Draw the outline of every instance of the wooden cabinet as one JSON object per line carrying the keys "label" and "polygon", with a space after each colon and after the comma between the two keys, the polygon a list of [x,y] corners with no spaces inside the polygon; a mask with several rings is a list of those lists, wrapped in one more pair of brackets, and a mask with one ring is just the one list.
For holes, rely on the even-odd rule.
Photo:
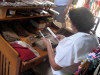
{"label": "wooden cabinet", "polygon": [[6,42],[0,34],[0,75],[18,75],[20,67],[20,63],[21,61],[19,57],[19,55],[9,44],[8,42],[7,44],[7,40]]}
{"label": "wooden cabinet", "polygon": [[51,14],[45,15],[31,16],[26,17],[18,16],[20,17],[17,16],[9,18],[7,18],[6,13],[7,15],[7,10],[11,9],[12,10],[34,10],[32,9],[36,10],[38,9],[42,9],[46,10],[51,8],[49,7],[43,7],[45,8],[41,7],[4,7],[0,6],[0,21],[11,20],[25,19],[31,18],[42,17],[49,16],[53,16]]}
{"label": "wooden cabinet", "polygon": [[[52,16],[51,14],[47,15],[42,15],[34,16],[20,17],[16,16],[18,17],[15,17],[7,18],[6,15],[8,9],[21,10],[23,9],[24,10],[28,9],[26,10],[31,9],[49,9],[49,7],[41,8],[43,7],[4,7],[0,6],[0,19],[1,23],[3,21],[18,20],[27,19],[39,17]],[[20,69],[19,67],[20,72],[26,71],[27,70],[31,68],[44,61],[45,61],[46,58],[47,60],[47,51],[40,50],[38,47],[32,47],[39,53],[40,57],[35,58],[28,61],[24,62],[20,60],[17,61],[20,62],[20,67],[19,65]],[[1,36],[0,40],[0,49],[4,49],[1,47],[5,47],[7,51],[8,50],[9,50],[11,51],[6,55],[8,55],[10,56],[12,60],[12,61],[16,61],[12,59],[13,57],[14,59],[13,55],[12,58],[11,55],[8,54],[11,52],[14,52],[18,59],[20,59],[18,53],[10,46],[8,42],[7,42],[3,39],[1,39],[2,37],[1,35],[0,38]],[[26,41],[26,38],[22,37],[21,38],[22,41]],[[5,41],[6,44],[1,44]]]}

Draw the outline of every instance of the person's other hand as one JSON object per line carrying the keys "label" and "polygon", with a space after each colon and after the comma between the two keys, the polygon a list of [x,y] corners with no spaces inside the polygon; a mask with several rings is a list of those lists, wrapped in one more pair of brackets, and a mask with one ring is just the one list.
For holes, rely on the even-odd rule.
{"label": "person's other hand", "polygon": [[51,41],[49,39],[45,38],[40,38],[42,39],[45,46],[48,47],[46,46],[51,45]]}
{"label": "person's other hand", "polygon": [[57,36],[56,34],[56,38],[60,41],[66,37],[63,35],[58,34]]}

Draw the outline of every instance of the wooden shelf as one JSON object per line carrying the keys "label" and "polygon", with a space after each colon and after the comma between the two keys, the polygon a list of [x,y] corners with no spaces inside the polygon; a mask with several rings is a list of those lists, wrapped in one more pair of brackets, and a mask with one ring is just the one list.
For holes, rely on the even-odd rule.
{"label": "wooden shelf", "polygon": [[0,21],[12,20],[25,19],[34,18],[41,17],[52,16],[51,14],[47,15],[43,15],[31,16],[26,17],[22,16],[17,16],[8,18],[4,18],[0,19]]}
{"label": "wooden shelf", "polygon": [[4,6],[0,6],[0,8],[11,9],[45,9],[54,8],[56,7],[50,7],[38,6],[28,6],[18,7],[14,7],[10,6],[12,7],[8,6],[9,7]]}
{"label": "wooden shelf", "polygon": [[36,16],[24,17],[20,17],[10,18],[6,18],[6,14],[8,9],[23,10],[24,8],[24,10],[27,9],[46,9],[55,8],[53,7],[38,7],[34,6],[36,7],[32,6],[22,7],[8,7],[0,6],[0,21],[7,20],[11,20],[22,19],[33,18],[46,16],[52,16],[50,15],[44,15]]}
{"label": "wooden shelf", "polygon": [[[53,7],[6,7],[0,6],[0,21],[8,21],[13,20],[17,20],[21,19],[19,20],[26,19],[35,18],[40,17],[53,16],[50,14],[46,15],[42,15],[30,16],[27,17],[23,16],[18,16],[16,15],[12,17],[7,18],[6,15],[7,17],[6,13],[7,15],[7,10],[10,9],[14,9],[18,10],[22,9],[20,10],[25,9],[48,9]],[[44,51],[40,49],[37,47],[32,47],[39,53],[40,57],[35,58],[31,60],[23,62],[24,61],[19,61],[21,62],[20,67],[20,71],[22,72],[27,70],[42,62],[46,59],[48,58],[48,54],[47,51]],[[28,38],[21,37],[20,36],[21,40],[22,41],[23,41],[28,42],[26,41],[27,39]],[[33,34],[29,35],[32,36],[33,36]],[[1,43],[2,43],[2,42],[1,41]],[[5,46],[6,48],[6,45]],[[11,46],[11,48],[12,48],[12,47]]]}

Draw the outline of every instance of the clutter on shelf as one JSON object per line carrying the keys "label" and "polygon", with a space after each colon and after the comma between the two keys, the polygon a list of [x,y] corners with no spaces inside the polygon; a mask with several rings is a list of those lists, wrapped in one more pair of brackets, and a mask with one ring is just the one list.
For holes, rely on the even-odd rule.
{"label": "clutter on shelf", "polygon": [[1,2],[0,5],[2,6],[9,7],[13,6],[11,7],[25,7],[29,6],[40,7],[55,7],[56,6],[53,2],[49,1],[39,1],[35,0],[31,1],[27,0],[22,0],[24,1],[21,1],[17,2],[19,1],[11,2]]}

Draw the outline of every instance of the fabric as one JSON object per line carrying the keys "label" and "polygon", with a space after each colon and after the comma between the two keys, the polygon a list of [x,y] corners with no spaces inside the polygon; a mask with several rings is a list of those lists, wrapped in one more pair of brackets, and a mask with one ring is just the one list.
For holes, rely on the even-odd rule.
{"label": "fabric", "polygon": [[93,0],[91,0],[90,3],[90,11],[93,3]]}
{"label": "fabric", "polygon": [[2,34],[4,38],[8,41],[12,42],[15,41],[20,40],[19,36],[17,34],[12,31],[3,31]]}
{"label": "fabric", "polygon": [[1,25],[0,28],[2,34],[5,39],[6,40],[11,42],[14,41],[20,40],[19,36],[9,27],[6,25]]}
{"label": "fabric", "polygon": [[16,43],[11,43],[10,45],[19,53],[20,57],[22,60],[22,61],[26,61],[36,57],[36,56],[29,48],[25,47],[22,46]]}
{"label": "fabric", "polygon": [[86,33],[80,32],[77,33],[69,37],[67,37],[60,41],[57,47],[56,46],[56,51],[55,60],[56,64],[57,64],[62,67],[64,67],[63,69],[56,71],[52,70],[53,72],[53,74],[62,75],[72,75],[75,70],[77,69],[78,65],[77,66],[75,65],[80,63],[78,62],[80,62],[88,56],[89,52],[90,52],[95,49],[96,49],[98,45],[98,41],[95,35],[91,34],[91,35]]}
{"label": "fabric", "polygon": [[14,42],[24,47],[25,47],[29,48],[38,58],[40,56],[38,52],[33,48],[31,47],[33,46],[31,46],[25,42],[23,41],[16,41]]}
{"label": "fabric", "polygon": [[58,20],[56,21],[63,23],[65,22],[65,18],[64,9],[67,7],[65,6],[56,6],[58,7],[53,9],[58,12],[59,12],[59,15],[57,16],[55,15],[53,16],[54,20]]}
{"label": "fabric", "polygon": [[98,4],[100,7],[100,0],[98,0]]}
{"label": "fabric", "polygon": [[85,5],[84,6],[84,7],[89,9],[91,7],[89,6],[91,5],[87,4]]}
{"label": "fabric", "polygon": [[64,14],[64,10],[68,4],[68,1],[70,0],[54,0],[55,5],[58,5],[56,6],[58,7],[53,9],[55,10],[60,13],[59,14],[58,16],[54,15],[54,18],[53,16],[54,20],[57,20],[59,22],[64,23],[65,22],[65,18],[66,14]]}
{"label": "fabric", "polygon": [[54,0],[54,3],[59,6],[62,6],[67,5],[68,1],[69,0]]}

